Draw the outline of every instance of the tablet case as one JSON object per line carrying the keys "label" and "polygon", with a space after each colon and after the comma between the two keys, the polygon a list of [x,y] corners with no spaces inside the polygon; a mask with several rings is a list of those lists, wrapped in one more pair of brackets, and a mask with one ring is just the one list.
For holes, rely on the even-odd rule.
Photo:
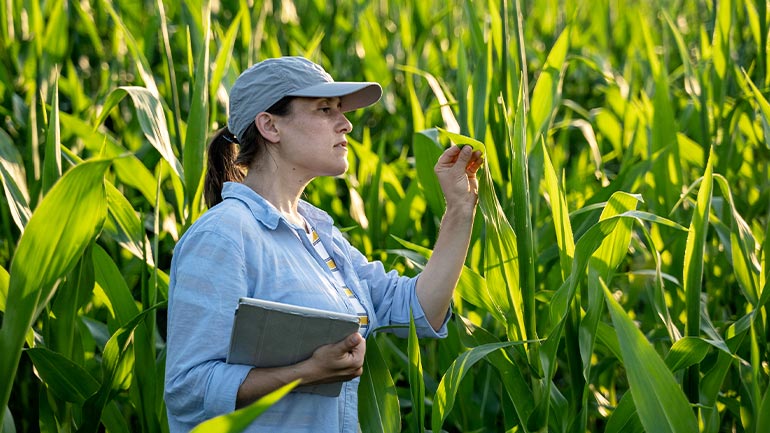
{"label": "tablet case", "polygon": [[[318,346],[338,342],[359,330],[359,318],[355,315],[329,311],[252,298],[240,298],[235,314],[231,337],[227,363],[251,365],[258,367],[275,367],[291,365],[309,358]],[[314,393],[329,396],[339,396],[342,382],[323,384],[298,386],[295,391]]]}

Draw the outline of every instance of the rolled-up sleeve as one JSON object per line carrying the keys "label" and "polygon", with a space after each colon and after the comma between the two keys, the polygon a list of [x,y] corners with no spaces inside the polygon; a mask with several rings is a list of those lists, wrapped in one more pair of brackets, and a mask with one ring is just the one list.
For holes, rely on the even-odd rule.
{"label": "rolled-up sleeve", "polygon": [[380,326],[397,326],[387,330],[398,336],[404,338],[408,337],[408,328],[410,321],[410,311],[414,318],[418,336],[422,338],[443,338],[447,336],[447,324],[452,312],[449,309],[439,330],[434,330],[427,319],[416,293],[416,283],[419,277],[408,277],[399,275],[395,270],[385,272],[383,264],[378,261],[368,261],[360,251],[348,244],[348,251],[355,270],[359,278],[367,283],[377,317]]}
{"label": "rolled-up sleeve", "polygon": [[247,294],[247,287],[241,245],[215,232],[202,231],[193,233],[177,246],[172,265],[169,298],[169,317],[168,324],[165,398],[170,417],[178,422],[191,426],[209,418],[234,410],[237,391],[251,368],[250,366],[225,364],[233,320],[238,298]]}

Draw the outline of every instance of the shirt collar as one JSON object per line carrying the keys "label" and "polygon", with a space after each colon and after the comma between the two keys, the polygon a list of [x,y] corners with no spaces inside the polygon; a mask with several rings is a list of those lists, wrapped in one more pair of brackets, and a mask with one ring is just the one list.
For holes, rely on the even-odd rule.
{"label": "shirt collar", "polygon": [[[253,190],[244,184],[236,182],[225,182],[223,187],[222,194],[222,199],[235,199],[240,201],[248,207],[255,219],[268,228],[272,230],[276,229],[280,221],[288,222],[274,206]],[[330,232],[333,222],[332,218],[324,211],[301,199],[298,205],[298,211],[313,226],[319,234]]]}

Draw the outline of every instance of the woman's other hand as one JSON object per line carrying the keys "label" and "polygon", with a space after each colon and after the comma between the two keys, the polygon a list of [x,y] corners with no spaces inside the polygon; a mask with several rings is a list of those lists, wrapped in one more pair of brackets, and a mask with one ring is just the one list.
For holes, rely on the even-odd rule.
{"label": "woman's other hand", "polygon": [[337,343],[320,346],[306,362],[310,368],[310,373],[302,383],[326,383],[344,381],[348,381],[360,376],[363,372],[363,365],[366,348],[366,340],[358,333],[354,333]]}
{"label": "woman's other hand", "polygon": [[351,380],[362,375],[364,357],[366,346],[365,340],[359,333],[354,333],[339,342],[322,346],[316,349],[312,356],[306,360],[289,366],[268,368],[252,368],[239,388],[236,398],[236,408],[240,408],[297,379],[301,379],[301,384],[319,384]]}

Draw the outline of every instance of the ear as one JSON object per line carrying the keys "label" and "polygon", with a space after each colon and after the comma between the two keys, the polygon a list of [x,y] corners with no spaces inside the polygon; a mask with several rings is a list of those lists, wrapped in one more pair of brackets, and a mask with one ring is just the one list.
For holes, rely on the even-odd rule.
{"label": "ear", "polygon": [[280,135],[276,126],[272,115],[266,112],[260,112],[255,118],[255,123],[260,134],[268,141],[272,143],[276,143],[280,141]]}

